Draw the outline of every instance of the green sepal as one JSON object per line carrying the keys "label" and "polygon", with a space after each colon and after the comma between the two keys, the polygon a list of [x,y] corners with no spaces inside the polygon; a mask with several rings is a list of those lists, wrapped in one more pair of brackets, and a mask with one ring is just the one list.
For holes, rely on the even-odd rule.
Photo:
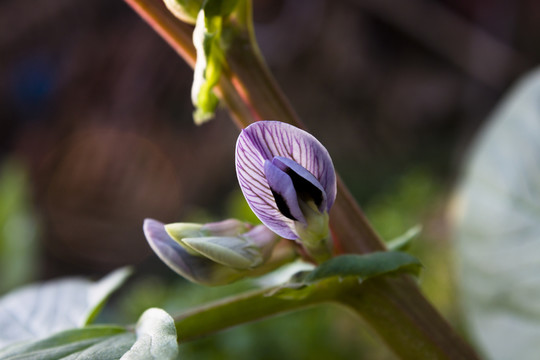
{"label": "green sepal", "polygon": [[172,223],[165,225],[165,230],[169,236],[183,247],[192,255],[198,255],[198,252],[185,245],[183,242],[183,238],[196,237],[201,236],[201,231],[202,225],[195,223]]}
{"label": "green sepal", "polygon": [[298,221],[294,222],[295,229],[299,237],[299,240],[311,256],[319,263],[321,263],[331,258],[333,245],[329,229],[329,214],[325,211],[321,213],[313,202],[306,203],[301,200],[299,204],[306,219],[306,223],[302,223]]}
{"label": "green sepal", "polygon": [[262,264],[263,258],[261,251],[257,246],[240,237],[199,237],[195,238],[184,238],[182,242],[201,255],[206,257],[222,265],[240,270],[245,270],[254,268]]}
{"label": "green sepal", "polygon": [[207,17],[204,9],[199,13],[193,35],[193,40],[197,54],[197,58],[194,71],[194,77],[191,94],[193,103],[196,108],[194,115],[194,122],[199,125],[213,118],[219,100],[212,90],[218,82],[221,74],[223,57],[219,44],[219,40],[221,33],[222,17]]}
{"label": "green sepal", "polygon": [[197,58],[194,71],[194,78],[191,95],[193,103],[196,109],[193,114],[195,123],[199,125],[213,118],[219,102],[219,100],[213,90],[218,83],[223,69],[226,64],[222,39],[222,32],[225,22],[228,18],[235,10],[238,4],[239,0],[205,0],[195,22],[195,27],[193,35],[193,41],[197,54]]}
{"label": "green sepal", "polygon": [[165,225],[165,229],[169,236],[170,236],[176,241],[180,243],[183,238],[192,237],[196,237],[201,236],[201,229],[203,226],[202,224],[194,223],[184,223],[178,222],[180,223],[171,223]]}

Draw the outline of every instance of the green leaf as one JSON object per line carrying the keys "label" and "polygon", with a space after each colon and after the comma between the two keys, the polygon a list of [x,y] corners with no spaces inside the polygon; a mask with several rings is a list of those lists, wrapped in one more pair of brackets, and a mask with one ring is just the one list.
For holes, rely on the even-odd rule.
{"label": "green leaf", "polygon": [[308,274],[303,281],[308,284],[330,277],[337,277],[355,276],[360,279],[365,280],[377,276],[393,273],[410,273],[418,276],[422,266],[418,259],[408,254],[400,252],[386,251],[388,252],[378,252],[362,255],[344,255],[333,258],[323,263]]}
{"label": "green leaf", "polygon": [[177,335],[174,320],[164,310],[152,308],[145,311],[138,321],[134,334],[119,326],[90,326],[78,329],[65,330],[43,339],[13,344],[0,350],[0,360],[20,360],[27,359],[54,360],[58,359],[67,360],[170,360],[177,359],[178,353]]}
{"label": "green leaf", "polygon": [[40,284],[30,285],[16,290],[0,298],[0,347],[14,342],[41,338],[56,332],[88,324],[96,315],[110,293],[120,286],[131,272],[130,268],[122,268],[110,274],[98,282],[93,282],[83,278],[70,278],[52,281]]}
{"label": "green leaf", "polygon": [[112,360],[118,360],[132,346],[135,341],[135,334],[126,332],[125,328],[114,326],[91,326],[86,328],[66,330],[44,339],[12,345],[4,349],[0,350],[0,359],[5,360],[39,359],[42,360],[70,359],[87,360],[93,359]]}
{"label": "green leaf", "polygon": [[172,317],[163,310],[156,308],[152,308],[145,311],[140,318],[136,328],[137,340],[128,352],[123,355],[121,360],[148,360],[152,359],[159,360],[172,360],[178,358],[178,348],[176,328]]}
{"label": "green leaf", "polygon": [[335,257],[321,264],[312,271],[304,271],[297,273],[285,284],[270,291],[267,296],[277,296],[284,299],[297,300],[305,298],[311,293],[312,289],[309,285],[312,285],[317,282],[335,277],[343,278],[352,276],[357,277],[360,282],[377,276],[401,273],[409,273],[414,275],[418,275],[422,266],[418,259],[406,253],[389,251],[359,255],[348,254]]}
{"label": "green leaf", "polygon": [[109,274],[103,278],[101,280],[90,285],[88,289],[88,301],[87,308],[88,310],[84,319],[83,325],[89,325],[95,318],[104,305],[110,294],[119,288],[132,273],[132,269],[129,267],[123,267]]}
{"label": "green leaf", "polygon": [[475,143],[456,197],[455,206],[455,229],[462,303],[471,335],[489,359],[537,359],[540,352],[540,107],[540,72],[536,71],[521,81],[496,110]]}

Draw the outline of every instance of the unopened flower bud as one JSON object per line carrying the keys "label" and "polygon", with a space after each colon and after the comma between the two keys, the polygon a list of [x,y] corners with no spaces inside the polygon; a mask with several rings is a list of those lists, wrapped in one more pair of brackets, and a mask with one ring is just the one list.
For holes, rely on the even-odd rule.
{"label": "unopened flower bud", "polygon": [[316,261],[321,262],[331,257],[332,242],[329,231],[329,218],[328,213],[336,198],[336,177],[332,161],[327,151],[318,140],[308,133],[291,125],[275,121],[258,121],[244,129],[238,139],[236,149],[236,167],[239,184],[246,199],[252,210],[266,226],[284,238],[299,241]]}
{"label": "unopened flower bud", "polygon": [[220,285],[232,282],[253,274],[253,270],[260,267],[267,262],[279,237],[263,225],[254,226],[232,219],[210,224],[176,223],[166,225],[154,220],[146,219],[144,225],[144,231],[149,244],[156,253],[171,269],[191,281],[208,285]]}

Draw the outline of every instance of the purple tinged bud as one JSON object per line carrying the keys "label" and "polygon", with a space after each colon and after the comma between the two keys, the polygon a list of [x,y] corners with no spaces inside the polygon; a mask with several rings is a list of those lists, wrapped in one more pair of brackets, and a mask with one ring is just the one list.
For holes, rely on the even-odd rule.
{"label": "purple tinged bud", "polygon": [[146,238],[153,250],[170,268],[190,281],[207,285],[220,285],[229,283],[250,275],[260,275],[262,270],[257,269],[258,273],[252,271],[268,262],[279,237],[263,225],[254,226],[232,219],[203,225],[191,223],[180,223],[166,224],[150,219],[146,219],[143,227]]}
{"label": "purple tinged bud", "polygon": [[145,219],[143,227],[144,233],[150,246],[163,262],[168,265],[171,269],[190,281],[206,285],[220,285],[229,283],[237,280],[243,277],[241,272],[215,263],[215,262],[204,257],[193,255],[189,252],[179,243],[169,236],[165,228],[165,224],[155,220],[149,219]]}
{"label": "purple tinged bud", "polygon": [[241,189],[250,207],[265,225],[282,237],[289,239],[299,239],[303,236],[310,236],[310,239],[300,239],[313,244],[329,236],[327,227],[320,223],[328,220],[328,212],[335,201],[336,193],[336,177],[332,161],[327,151],[320,142],[308,133],[291,125],[276,121],[259,121],[245,128],[239,136],[236,147],[236,170]]}
{"label": "purple tinged bud", "polygon": [[263,225],[259,225],[254,227],[249,231],[242,236],[247,240],[261,250],[262,262],[265,263],[269,259],[271,255],[277,240],[279,240],[275,233]]}

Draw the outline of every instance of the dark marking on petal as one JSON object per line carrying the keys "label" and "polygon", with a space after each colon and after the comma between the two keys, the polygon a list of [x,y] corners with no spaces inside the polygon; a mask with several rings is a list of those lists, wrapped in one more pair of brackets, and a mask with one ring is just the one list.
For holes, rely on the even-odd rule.
{"label": "dark marking on petal", "polygon": [[299,219],[297,219],[292,215],[290,210],[287,204],[282,196],[278,193],[271,189],[273,195],[277,206],[280,212],[286,217],[292,220],[296,221]]}
{"label": "dark marking on petal", "polygon": [[314,202],[316,206],[321,212],[325,210],[326,204],[326,194],[322,186],[312,173],[293,160],[281,157],[274,157],[272,163],[289,177],[296,194],[296,197],[300,200],[307,203],[310,201]]}
{"label": "dark marking on petal", "polygon": [[306,202],[313,200],[318,208],[320,208],[324,200],[324,196],[320,189],[319,189],[306,179],[298,174],[292,169],[289,168],[284,171],[291,179],[293,183],[295,189],[300,199]]}

